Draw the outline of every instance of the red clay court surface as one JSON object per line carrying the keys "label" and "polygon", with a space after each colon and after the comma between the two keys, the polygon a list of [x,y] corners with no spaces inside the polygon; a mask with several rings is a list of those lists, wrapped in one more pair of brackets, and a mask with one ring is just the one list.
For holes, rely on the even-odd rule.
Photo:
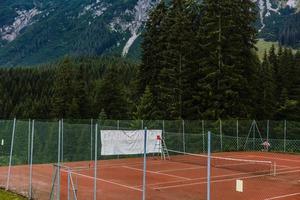
{"label": "red clay court surface", "polygon": [[[277,168],[277,172],[276,176],[249,173],[220,168],[212,168],[211,200],[300,200],[300,155],[295,155],[275,153],[257,152],[231,152],[229,153],[216,153],[215,156],[235,158],[240,158],[250,160],[264,160],[276,162]],[[150,157],[147,161],[147,199],[152,200],[202,200],[206,199],[206,167],[198,165],[160,160],[155,160]],[[98,162],[97,179],[97,199],[102,200],[140,200],[142,196],[142,173],[143,163],[141,158],[132,158],[130,159],[106,160]],[[74,162],[72,163],[64,163],[65,165],[73,168],[72,179],[78,200],[93,200],[93,193],[94,181],[92,177],[94,172],[93,167],[93,162]],[[53,166],[49,164],[33,166],[33,192],[36,199],[43,200],[49,199],[51,186],[51,182],[53,171]],[[10,189],[20,192],[28,190],[28,178],[29,170],[27,166],[17,166],[12,168],[11,173]],[[61,172],[61,199],[67,199],[67,174],[63,169]],[[0,168],[0,184],[4,187],[7,173],[7,166]],[[236,179],[240,179],[244,181],[244,192],[240,193],[235,191],[236,185]],[[84,167],[88,169],[76,170],[76,167]]]}

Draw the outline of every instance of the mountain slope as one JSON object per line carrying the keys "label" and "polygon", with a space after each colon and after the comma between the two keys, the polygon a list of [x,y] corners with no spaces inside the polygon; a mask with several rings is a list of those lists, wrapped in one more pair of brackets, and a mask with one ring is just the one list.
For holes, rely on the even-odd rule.
{"label": "mountain slope", "polygon": [[99,55],[105,53],[113,53],[126,55],[130,50],[130,48],[143,29],[143,25],[147,19],[147,14],[152,7],[159,1],[155,0],[124,0],[120,1],[102,0],[91,1],[83,0],[73,0],[69,1],[53,0],[49,1],[43,0],[30,2],[21,0],[14,2],[10,1],[0,2],[0,65],[5,65],[12,66],[20,64],[30,64],[39,63],[55,59],[65,54],[84,55]]}
{"label": "mountain slope", "polygon": [[278,41],[282,45],[290,46],[295,47],[300,47],[300,12],[299,14],[300,8],[300,0],[251,0],[256,3],[258,8],[259,19],[257,23],[257,27],[259,32],[259,37],[269,41]]}
{"label": "mountain slope", "polygon": [[[140,53],[139,46],[141,38],[141,34],[149,12],[160,0],[50,0],[5,0],[0,2],[0,66],[5,66],[28,65],[47,62],[58,58],[67,54],[72,55],[95,55],[110,54],[128,56],[134,58],[138,58]],[[300,36],[300,14],[298,13],[300,6],[300,0],[251,0],[257,4],[258,10],[258,20],[256,25],[259,32],[259,37],[271,41],[279,41],[283,44],[294,46],[299,46]]]}

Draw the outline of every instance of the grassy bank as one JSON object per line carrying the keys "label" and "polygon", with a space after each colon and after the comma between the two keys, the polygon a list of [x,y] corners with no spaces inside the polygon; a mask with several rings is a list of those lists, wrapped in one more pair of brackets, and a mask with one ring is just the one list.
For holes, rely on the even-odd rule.
{"label": "grassy bank", "polygon": [[23,200],[27,199],[19,195],[15,194],[11,192],[6,191],[2,189],[0,189],[0,199],[3,200]]}

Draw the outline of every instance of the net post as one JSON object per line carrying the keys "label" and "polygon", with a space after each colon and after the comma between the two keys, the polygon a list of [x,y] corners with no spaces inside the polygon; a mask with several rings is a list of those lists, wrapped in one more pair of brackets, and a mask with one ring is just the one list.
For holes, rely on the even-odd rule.
{"label": "net post", "polygon": [[98,138],[97,134],[98,130],[98,125],[96,122],[95,127],[95,150],[94,154],[95,152],[94,163],[94,200],[97,200],[97,153],[98,143],[97,145]]}
{"label": "net post", "polygon": [[144,132],[144,145],[143,160],[143,185],[142,200],[146,200],[146,178],[147,162],[146,156],[147,154],[147,127],[145,127]]}
{"label": "net post", "polygon": [[287,122],[288,121],[284,120],[284,152],[286,152],[286,142],[287,128]]}
{"label": "net post", "polygon": [[30,166],[29,179],[29,199],[32,199],[32,174],[33,158],[33,143],[34,139],[35,127],[35,120],[32,121],[31,136],[31,142],[30,157],[30,164],[29,168]]}
{"label": "net post", "polygon": [[9,161],[8,173],[7,177],[6,188],[4,189],[8,190],[9,189],[10,177],[11,170],[12,156],[14,144],[15,129],[16,127],[16,118],[14,118],[13,125],[12,137],[11,142],[10,154]]}
{"label": "net post", "polygon": [[237,152],[239,149],[239,120],[237,120],[236,123],[236,135],[237,137],[236,136],[237,148]]}
{"label": "net post", "polygon": [[144,122],[145,121],[141,120],[141,127],[142,131],[144,128]]}
{"label": "net post", "polygon": [[60,200],[60,161],[61,151],[60,153],[61,149],[60,150],[61,146],[61,120],[59,120],[58,141],[58,153],[57,168],[57,174],[58,172],[57,181],[57,200]]}
{"label": "net post", "polygon": [[277,171],[276,173],[277,167],[276,162],[274,162],[273,167],[273,176],[277,176],[276,175]]}
{"label": "net post", "polygon": [[73,196],[74,194],[74,200],[77,200],[77,196],[76,189],[74,185],[74,181],[73,180],[71,172],[70,175],[70,182],[72,186]]}
{"label": "net post", "polygon": [[185,137],[185,122],[186,121],[182,120],[182,133],[183,147],[183,151],[185,154],[186,150]]}
{"label": "net post", "polygon": [[211,133],[209,130],[208,135],[208,139],[207,154],[207,200],[210,200],[210,194],[211,178],[211,173],[210,175],[211,171]]}
{"label": "net post", "polygon": [[223,150],[223,139],[222,126],[222,121],[223,120],[219,119],[219,124],[220,138],[220,143],[221,153]]}

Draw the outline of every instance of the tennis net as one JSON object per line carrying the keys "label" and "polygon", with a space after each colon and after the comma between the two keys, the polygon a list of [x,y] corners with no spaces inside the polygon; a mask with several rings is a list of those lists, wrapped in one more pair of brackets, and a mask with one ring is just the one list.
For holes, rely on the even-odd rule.
{"label": "tennis net", "polygon": [[[243,172],[253,174],[258,174],[275,175],[276,169],[275,171],[275,166],[276,166],[272,161],[252,160],[241,159],[226,157],[211,156],[211,167],[225,169],[227,170]],[[168,149],[170,157],[170,161],[184,163],[201,166],[205,166],[207,165],[207,161],[208,155],[198,154],[186,153],[178,151]]]}

